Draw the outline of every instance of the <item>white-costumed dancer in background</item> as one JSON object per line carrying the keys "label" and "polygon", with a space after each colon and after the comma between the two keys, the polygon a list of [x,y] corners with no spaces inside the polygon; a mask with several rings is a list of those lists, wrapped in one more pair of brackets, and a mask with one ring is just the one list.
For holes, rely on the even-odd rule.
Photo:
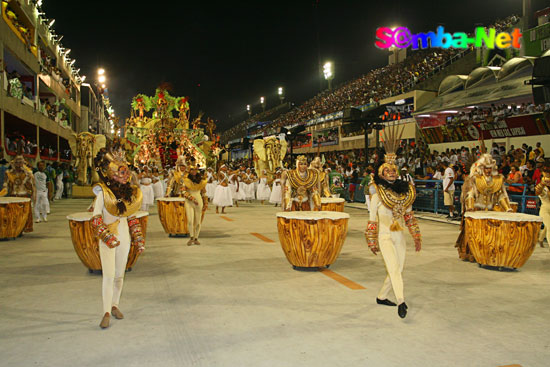
{"label": "white-costumed dancer in background", "polygon": [[239,180],[239,178],[238,171],[234,171],[229,174],[229,186],[231,189],[232,199],[235,206],[238,207],[238,203],[241,186]]}
{"label": "white-costumed dancer in background", "polygon": [[125,272],[130,246],[137,246],[139,253],[144,250],[145,241],[141,229],[140,221],[133,215],[141,208],[142,194],[140,188],[130,183],[131,173],[125,160],[125,153],[121,150],[109,152],[105,149],[101,149],[94,161],[95,166],[100,178],[100,183],[94,187],[95,198],[92,222],[92,226],[99,240],[99,252],[101,261],[103,281],[102,283],[103,317],[100,324],[101,329],[109,327],[111,315],[118,319],[124,318],[119,306]]}
{"label": "white-costumed dancer in background", "polygon": [[152,169],[152,181],[154,197],[155,201],[156,199],[164,197],[165,189],[162,178],[161,178],[158,170],[156,167]]}
{"label": "white-costumed dancer in background", "polygon": [[257,199],[260,200],[261,204],[270,199],[271,191],[267,181],[267,172],[264,168],[260,177],[259,182],[257,189],[256,194]]}
{"label": "white-costumed dancer in background", "polygon": [[154,204],[154,194],[151,175],[150,175],[148,167],[144,165],[142,172],[138,176],[141,190],[143,194],[143,199],[141,209],[143,211],[147,211],[149,206]]}
{"label": "white-costumed dancer in background", "polygon": [[276,207],[281,204],[282,200],[282,196],[281,177],[281,171],[277,170],[275,173],[275,178],[273,182],[270,196],[269,201],[270,203],[275,205],[275,207]]}
{"label": "white-costumed dancer in background", "polygon": [[206,172],[207,178],[206,190],[206,194],[210,202],[211,201],[212,201],[214,197],[215,191],[217,184],[217,182],[214,176],[213,170],[212,168],[208,168]]}
{"label": "white-costumed dancer in background", "polygon": [[229,177],[227,173],[227,167],[224,163],[220,168],[218,175],[218,185],[215,192],[213,203],[216,207],[216,213],[219,214],[219,207],[223,208],[222,209],[221,213],[225,215],[225,207],[229,207],[233,205],[233,201],[231,193],[231,189],[229,186]]}
{"label": "white-costumed dancer in background", "polygon": [[247,168],[243,176],[243,182],[245,198],[246,201],[250,202],[255,199],[254,182],[254,177],[252,173],[250,168]]}

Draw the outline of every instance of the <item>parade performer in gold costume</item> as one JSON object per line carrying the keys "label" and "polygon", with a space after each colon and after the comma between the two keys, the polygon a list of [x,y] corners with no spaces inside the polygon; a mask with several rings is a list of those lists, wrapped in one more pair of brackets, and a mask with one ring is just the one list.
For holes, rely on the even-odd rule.
{"label": "parade performer in gold costume", "polygon": [[172,173],[169,179],[166,190],[166,197],[181,197],[183,188],[183,181],[186,169],[184,156],[179,156],[176,162],[175,169]]}
{"label": "parade performer in gold costume", "polygon": [[139,220],[133,215],[141,208],[142,196],[140,188],[130,183],[131,174],[125,159],[125,152],[121,149],[109,151],[102,147],[94,161],[95,168],[101,181],[94,188],[95,197],[92,221],[92,225],[99,240],[99,250],[102,267],[103,280],[102,285],[103,309],[103,317],[100,324],[101,329],[109,327],[111,315],[118,319],[124,319],[123,315],[119,308],[119,304],[130,246],[137,246],[140,253],[145,249],[145,242]]}
{"label": "parade performer in gold costume", "polygon": [[291,170],[284,172],[283,182],[283,211],[297,211],[320,210],[321,206],[319,176],[319,170],[308,168],[307,158],[303,155],[298,157],[295,170]]}
{"label": "parade performer in gold costume", "polygon": [[320,157],[316,157],[311,161],[309,169],[316,169],[319,173],[319,177],[320,193],[321,197],[329,198],[333,197],[330,191],[328,181],[328,177],[327,173],[323,170],[323,165],[321,161]]}
{"label": "parade performer in gold costume", "polygon": [[208,205],[208,199],[206,195],[206,190],[207,178],[199,171],[199,167],[195,165],[189,167],[188,171],[185,175],[183,181],[183,188],[182,195],[185,199],[185,208],[188,224],[188,228],[190,235],[190,239],[187,244],[188,246],[195,245],[200,245],[198,238],[200,232],[202,219]]}
{"label": "parade performer in gold costume", "polygon": [[545,227],[540,233],[539,242],[542,247],[545,236],[547,241],[550,246],[550,167],[547,166],[543,168],[541,182],[535,186],[535,194],[539,197],[541,201],[541,205],[539,215],[542,217],[544,226]]}
{"label": "parade performer in gold costume", "polygon": [[[483,210],[488,211],[512,211],[504,183],[504,176],[498,173],[496,162],[490,154],[483,154],[472,166],[470,170],[470,176],[463,186],[463,212]],[[464,220],[462,220],[460,233],[455,246],[457,249],[460,259],[475,262],[475,259],[469,248],[465,233]]]}
{"label": "parade performer in gold costume", "polygon": [[375,183],[376,193],[372,195],[370,206],[370,216],[365,233],[368,246],[375,255],[380,251],[383,257],[386,268],[387,274],[376,300],[379,305],[396,306],[396,304],[388,299],[389,291],[393,289],[398,307],[398,314],[402,319],[406,316],[408,308],[404,299],[404,291],[402,273],[404,265],[406,249],[406,241],[403,233],[405,224],[413,238],[416,251],[421,251],[421,235],[417,221],[412,210],[412,205],[416,196],[415,187],[410,182],[398,180],[398,168],[395,163],[396,157],[395,152],[399,145],[400,138],[403,130],[399,130],[398,125],[386,127],[384,131],[384,143],[386,151],[385,162],[376,170],[374,179]]}
{"label": "parade performer in gold costume", "polygon": [[[22,197],[31,198],[32,202],[35,202],[35,198],[36,192],[35,188],[34,177],[30,168],[26,167],[24,158],[20,154],[11,161],[12,168],[6,171],[2,191],[0,191],[0,196]],[[27,219],[24,232],[33,232],[33,221],[32,210],[30,210]]]}

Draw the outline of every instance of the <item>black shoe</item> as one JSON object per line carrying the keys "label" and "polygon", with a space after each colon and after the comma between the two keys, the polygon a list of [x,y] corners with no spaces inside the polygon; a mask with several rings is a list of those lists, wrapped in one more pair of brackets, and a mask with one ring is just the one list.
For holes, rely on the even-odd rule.
{"label": "black shoe", "polygon": [[407,310],[408,308],[405,302],[404,302],[400,304],[399,303],[398,309],[398,313],[399,317],[404,318],[405,318],[407,314]]}
{"label": "black shoe", "polygon": [[376,300],[377,304],[381,305],[392,306],[397,306],[396,303],[393,302],[387,299],[382,300],[378,298]]}

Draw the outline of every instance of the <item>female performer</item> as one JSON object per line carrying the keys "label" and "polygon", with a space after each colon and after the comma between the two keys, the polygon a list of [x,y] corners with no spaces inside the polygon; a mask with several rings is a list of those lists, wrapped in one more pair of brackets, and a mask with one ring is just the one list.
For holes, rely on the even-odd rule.
{"label": "female performer", "polygon": [[205,187],[207,184],[207,180],[199,170],[198,166],[194,165],[189,167],[188,173],[184,177],[183,183],[184,187],[182,194],[185,199],[185,208],[188,224],[188,228],[190,235],[190,239],[187,244],[188,246],[195,245],[200,245],[198,238],[200,232],[202,219],[203,215],[207,208],[208,204]]}
{"label": "female performer", "polygon": [[130,246],[136,246],[140,254],[145,248],[145,241],[141,231],[140,221],[133,216],[140,208],[142,201],[142,193],[139,187],[130,184],[131,173],[125,160],[125,155],[122,150],[109,152],[103,147],[93,161],[101,182],[94,189],[95,197],[92,224],[93,228],[99,240],[99,250],[102,267],[103,281],[102,285],[103,307],[103,317],[100,324],[100,328],[107,328],[110,324],[110,314],[117,319],[124,319],[123,315],[119,308],[119,304]]}
{"label": "female performer", "polygon": [[138,176],[140,180],[140,188],[143,193],[143,199],[142,203],[141,210],[147,211],[149,206],[154,204],[154,193],[152,183],[151,175],[150,175],[148,166],[144,166],[141,172]]}
{"label": "female performer", "polygon": [[264,168],[264,170],[262,170],[262,174],[260,177],[256,195],[258,200],[260,200],[260,201],[262,205],[265,201],[270,199],[271,191],[268,184],[267,179],[267,172]]}
{"label": "female performer", "polygon": [[220,168],[218,175],[218,185],[215,192],[213,203],[216,207],[216,214],[220,213],[219,212],[218,207],[222,207],[222,214],[225,214],[224,210],[226,206],[232,206],[233,200],[231,194],[231,190],[229,186],[229,180],[227,172],[227,167],[224,163]]}
{"label": "female performer", "polygon": [[275,173],[275,178],[273,183],[271,192],[269,200],[270,203],[275,204],[274,206],[276,207],[281,204],[282,199],[281,178],[281,171],[277,170]]}

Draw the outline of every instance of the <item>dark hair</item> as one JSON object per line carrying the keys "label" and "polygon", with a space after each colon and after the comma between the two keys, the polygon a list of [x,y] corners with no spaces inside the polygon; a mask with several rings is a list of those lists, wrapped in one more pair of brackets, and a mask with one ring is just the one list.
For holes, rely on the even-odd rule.
{"label": "dark hair", "polygon": [[103,173],[109,169],[109,165],[110,161],[106,158],[106,154],[110,152],[106,149],[102,148],[95,157],[94,162],[94,166],[98,174],[100,179],[104,184],[108,186],[113,193],[117,199],[122,199],[122,200],[118,200],[116,205],[118,210],[118,214],[123,214],[126,210],[126,206],[123,200],[130,202],[131,202],[134,190],[129,182],[122,184],[106,177]]}

